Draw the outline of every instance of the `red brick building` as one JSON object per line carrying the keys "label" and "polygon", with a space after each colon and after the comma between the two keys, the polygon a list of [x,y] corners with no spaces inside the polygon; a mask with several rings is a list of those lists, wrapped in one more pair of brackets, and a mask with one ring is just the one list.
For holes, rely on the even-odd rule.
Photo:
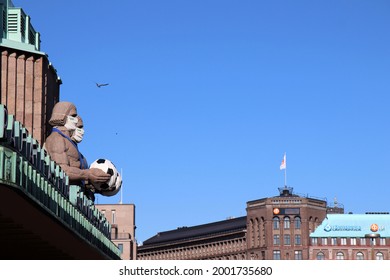
{"label": "red brick building", "polygon": [[304,260],[309,259],[309,236],[323,220],[326,216],[327,210],[327,204],[325,200],[299,196],[294,194],[292,188],[281,188],[279,196],[261,199],[247,202],[247,253],[248,259],[274,260],[278,259],[285,260],[289,260],[293,259],[300,260]]}
{"label": "red brick building", "polygon": [[120,249],[121,253],[121,259],[126,260],[131,260],[136,259],[136,251],[137,249],[135,237],[135,204],[95,204],[96,208],[106,217],[108,221],[111,225],[111,241]]}
{"label": "red brick building", "polygon": [[246,259],[246,217],[239,217],[202,225],[187,227],[181,227],[172,231],[161,232],[145,241],[138,249],[137,258],[141,260],[190,260],[194,259],[211,260],[237,260]]}

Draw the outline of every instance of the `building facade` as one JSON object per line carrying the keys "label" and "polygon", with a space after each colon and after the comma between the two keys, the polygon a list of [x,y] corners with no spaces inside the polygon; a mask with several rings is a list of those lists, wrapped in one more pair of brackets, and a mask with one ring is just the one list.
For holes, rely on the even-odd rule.
{"label": "building facade", "polygon": [[274,260],[309,259],[309,235],[319,226],[326,215],[327,211],[327,204],[325,200],[303,197],[293,194],[292,188],[281,188],[279,196],[261,199],[247,202],[247,253],[248,259]]}
{"label": "building facade", "polygon": [[[192,227],[179,228],[175,230],[160,233],[144,242],[138,249],[138,259],[230,259],[289,260],[293,259],[302,260],[309,260],[310,235],[321,223],[326,216],[327,212],[333,209],[327,206],[327,202],[324,200],[300,196],[293,194],[293,188],[281,188],[278,196],[261,199],[247,202],[247,215],[243,217]],[[344,209],[338,208],[339,213]]]}
{"label": "building facade", "polygon": [[95,204],[96,208],[103,214],[111,225],[111,240],[119,249],[121,253],[121,259],[126,260],[131,260],[136,259],[137,249],[135,237],[135,204]]}
{"label": "building facade", "polygon": [[143,245],[138,248],[138,259],[230,259],[275,260],[390,260],[390,213],[344,214],[344,207],[336,201],[332,207],[328,205],[325,199],[305,197],[293,194],[292,188],[280,188],[278,196],[265,198],[247,202],[247,216],[193,227],[184,227],[174,230],[160,233],[145,241]]}
{"label": "building facade", "polygon": [[310,254],[309,259],[318,260],[389,260],[390,252],[390,215],[381,213],[369,213],[365,214],[328,214],[319,227],[314,232],[310,234]]}
{"label": "building facade", "polygon": [[138,249],[137,258],[141,260],[237,260],[246,259],[246,217],[239,217],[202,225],[190,227],[182,227],[171,231],[161,232],[146,241]]}

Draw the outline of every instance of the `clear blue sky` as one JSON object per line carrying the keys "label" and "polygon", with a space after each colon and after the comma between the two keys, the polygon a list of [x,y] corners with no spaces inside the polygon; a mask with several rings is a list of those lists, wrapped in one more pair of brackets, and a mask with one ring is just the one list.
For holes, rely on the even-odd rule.
{"label": "clear blue sky", "polygon": [[[347,212],[390,211],[389,159],[390,155],[390,16],[390,1],[332,0],[325,1],[203,0],[54,1],[50,0],[30,1],[14,0],[14,4],[21,7],[31,16],[33,25],[41,34],[41,50],[46,52],[62,79],[61,100],[74,102],[85,122],[86,135],[79,147],[90,163],[100,157],[111,159],[124,172],[123,202],[136,204],[137,239],[140,243],[160,231],[222,220],[228,217],[246,215],[246,201],[276,195],[284,182],[283,171],[278,170],[283,154],[287,152],[287,183],[298,194],[326,198],[330,204],[336,196]],[[110,198],[98,197],[98,203],[118,203],[120,195]],[[111,84],[97,89],[95,82]]]}

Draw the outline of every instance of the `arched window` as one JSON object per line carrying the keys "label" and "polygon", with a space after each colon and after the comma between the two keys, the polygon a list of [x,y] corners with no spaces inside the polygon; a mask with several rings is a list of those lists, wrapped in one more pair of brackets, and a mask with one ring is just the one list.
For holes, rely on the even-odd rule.
{"label": "arched window", "polygon": [[364,254],[362,252],[358,252],[356,255],[356,260],[364,260]]}
{"label": "arched window", "polygon": [[297,216],[297,217],[294,218],[294,225],[295,229],[300,229],[301,227],[301,218]]}
{"label": "arched window", "polygon": [[320,252],[318,253],[316,258],[318,259],[316,260],[325,260],[325,254],[322,252]]}
{"label": "arched window", "polygon": [[384,256],[383,253],[379,252],[377,253],[376,254],[376,260],[384,260]]}
{"label": "arched window", "polygon": [[284,217],[284,229],[289,229],[290,227],[290,218],[288,217]]}
{"label": "arched window", "polygon": [[344,253],[340,252],[339,251],[336,255],[336,259],[339,260],[344,260]]}
{"label": "arched window", "polygon": [[274,217],[273,220],[273,229],[279,229],[280,227],[280,221],[278,217]]}

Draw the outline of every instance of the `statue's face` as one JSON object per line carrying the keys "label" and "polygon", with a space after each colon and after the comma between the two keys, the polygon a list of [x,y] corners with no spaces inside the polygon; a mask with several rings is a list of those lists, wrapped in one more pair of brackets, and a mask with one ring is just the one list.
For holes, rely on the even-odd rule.
{"label": "statue's face", "polygon": [[70,132],[71,138],[74,141],[78,143],[79,143],[82,141],[84,133],[83,124],[81,117],[76,115],[70,115],[66,116],[66,121],[65,126],[68,130]]}
{"label": "statue's face", "polygon": [[81,118],[82,117],[77,116],[76,119],[77,119],[76,126],[76,127],[72,133],[72,135],[71,139],[76,142],[79,143],[82,141],[84,133],[83,122]]}
{"label": "statue's face", "polygon": [[75,116],[70,115],[66,116],[66,121],[64,126],[69,130],[67,131],[72,131],[76,129],[77,127],[78,119],[77,115]]}

